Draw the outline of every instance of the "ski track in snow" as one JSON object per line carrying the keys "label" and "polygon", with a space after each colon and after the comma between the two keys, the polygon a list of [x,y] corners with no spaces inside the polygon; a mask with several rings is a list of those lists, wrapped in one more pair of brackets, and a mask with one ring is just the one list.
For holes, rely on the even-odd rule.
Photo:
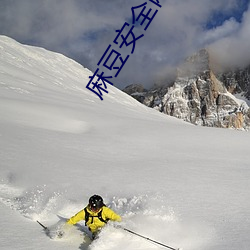
{"label": "ski track in snow", "polygon": [[[54,131],[70,133],[77,134],[86,132],[90,130],[90,126],[86,121],[77,120],[65,115],[65,108],[64,110],[57,108],[52,108],[47,105],[36,104],[34,103],[31,107],[30,103],[10,101],[6,100],[1,102],[0,113],[5,113],[3,112],[6,108],[10,111],[1,119],[4,121],[13,122],[30,127],[50,130]],[[20,113],[20,107],[23,110]]]}

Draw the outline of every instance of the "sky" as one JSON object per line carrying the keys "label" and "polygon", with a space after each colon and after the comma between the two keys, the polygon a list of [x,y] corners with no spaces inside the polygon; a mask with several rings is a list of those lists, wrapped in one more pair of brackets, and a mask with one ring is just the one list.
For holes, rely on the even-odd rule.
{"label": "sky", "polygon": [[[105,72],[105,76],[112,75],[114,85],[120,89],[132,83],[140,83],[149,88],[154,83],[166,81],[173,69],[184,59],[202,48],[210,48],[217,61],[226,65],[247,65],[250,61],[249,51],[250,47],[250,17],[249,0],[159,0],[161,8],[157,6],[148,0],[58,0],[45,0],[41,1],[25,0],[0,0],[0,34],[13,38],[22,43],[43,47],[50,50],[62,53],[80,63],[94,72],[98,68],[98,64],[110,44],[111,48],[107,54],[107,58],[112,49],[116,51],[112,55],[104,68],[105,57],[99,66]],[[141,26],[142,17],[134,23],[134,33],[136,38],[142,35],[145,35],[136,41],[133,54],[131,45],[119,47],[122,41],[121,35],[117,41],[119,45],[113,42],[126,21],[129,25],[123,29],[124,38],[133,24],[132,7],[140,6],[145,3],[146,10],[152,8],[151,15],[158,10],[146,31],[145,28],[148,20]],[[112,58],[116,55],[120,57],[113,66],[120,67],[121,59],[126,62],[119,72],[111,68]],[[136,8],[134,12],[137,18],[144,5],[140,8]],[[132,41],[131,34],[126,42]],[[128,60],[124,59],[129,55]]]}

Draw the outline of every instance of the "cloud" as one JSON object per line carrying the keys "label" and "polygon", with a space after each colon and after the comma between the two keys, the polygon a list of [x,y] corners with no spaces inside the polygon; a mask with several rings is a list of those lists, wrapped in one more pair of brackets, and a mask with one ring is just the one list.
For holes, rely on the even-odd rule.
{"label": "cloud", "polygon": [[246,66],[250,64],[250,55],[249,57],[250,45],[249,41],[250,39],[250,8],[245,12],[241,23],[238,23],[238,28],[224,37],[220,39],[215,40],[214,42],[210,44],[210,50],[218,63],[223,65],[226,67],[242,67]]}
{"label": "cloud", "polygon": [[233,34],[237,33],[240,27],[240,25],[233,17],[228,20],[225,21],[221,26],[217,26],[217,27],[210,30],[207,30],[203,32],[205,33],[201,36],[200,41],[201,44],[210,44],[214,42],[218,41]]}
{"label": "cloud", "polygon": [[[114,82],[116,86],[122,88],[131,83],[142,83],[147,87],[160,79],[164,79],[169,71],[182,60],[204,46],[211,46],[214,52],[226,61],[230,60],[226,49],[236,48],[238,44],[242,46],[240,51],[243,56],[245,48],[249,50],[247,41],[250,35],[249,28],[249,12],[245,14],[241,23],[234,16],[235,11],[242,7],[239,0],[199,0],[160,0],[162,6],[146,32],[138,24],[135,29],[138,35],[143,33],[144,37],[137,41],[134,54],[130,56],[127,62]],[[125,21],[131,23],[132,17],[131,7],[147,2],[154,11],[157,7],[147,0],[48,0],[39,1],[27,0],[18,1],[0,0],[0,33],[7,35],[21,42],[44,47],[64,54],[76,60],[93,71],[97,68],[97,63],[110,43],[111,45],[117,34],[116,30],[121,29]],[[219,25],[214,18],[218,13],[227,18]],[[207,23],[214,23],[213,29],[207,29]],[[120,53],[128,53],[129,49],[121,48]]]}

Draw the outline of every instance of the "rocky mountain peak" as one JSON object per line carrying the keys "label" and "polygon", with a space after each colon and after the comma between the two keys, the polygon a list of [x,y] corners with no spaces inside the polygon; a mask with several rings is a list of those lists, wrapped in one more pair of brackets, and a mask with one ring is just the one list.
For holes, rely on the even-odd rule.
{"label": "rocky mountain peak", "polygon": [[213,73],[209,51],[204,48],[193,55],[189,57],[178,67],[176,79],[171,86],[154,87],[148,91],[144,89],[143,91],[132,92],[128,93],[144,104],[168,115],[174,116],[197,125],[216,127],[243,129],[248,129],[250,126],[250,111],[249,107],[245,101],[237,98],[232,94],[241,93],[248,97],[250,81],[250,68],[239,71],[233,71],[221,73]]}
{"label": "rocky mountain peak", "polygon": [[177,77],[193,77],[197,75],[201,75],[206,73],[206,72],[210,70],[210,63],[209,54],[207,50],[206,49],[202,49],[193,55],[189,57],[178,67],[177,72]]}

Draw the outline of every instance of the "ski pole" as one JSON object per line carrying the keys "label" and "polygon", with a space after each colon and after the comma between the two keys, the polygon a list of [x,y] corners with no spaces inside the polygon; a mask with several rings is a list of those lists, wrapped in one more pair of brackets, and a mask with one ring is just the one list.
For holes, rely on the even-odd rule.
{"label": "ski pole", "polygon": [[145,239],[152,242],[167,248],[173,250],[181,250],[178,248],[174,248],[166,245],[162,243],[156,241],[144,236],[130,230],[125,228],[121,228],[124,230],[130,233]]}
{"label": "ski pole", "polygon": [[37,223],[43,227],[45,231],[49,229],[48,228],[42,224],[42,223],[37,220]]}

